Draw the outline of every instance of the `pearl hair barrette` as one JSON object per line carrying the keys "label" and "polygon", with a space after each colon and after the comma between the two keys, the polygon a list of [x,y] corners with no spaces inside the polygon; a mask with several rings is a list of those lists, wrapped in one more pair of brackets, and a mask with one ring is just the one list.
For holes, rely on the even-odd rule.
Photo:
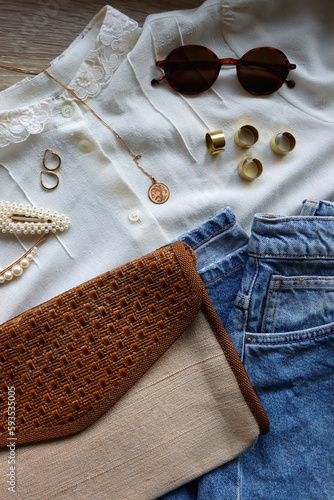
{"label": "pearl hair barrette", "polygon": [[27,250],[22,256],[13,263],[4,269],[0,271],[0,284],[4,283],[22,275],[24,270],[28,267],[33,260],[37,250],[37,246],[43,242],[46,238],[48,233],[55,233],[58,231],[62,232],[70,227],[70,220],[64,215],[60,215],[56,212],[50,210],[46,210],[29,206],[17,205],[16,203],[0,202],[0,229],[2,233],[7,233],[27,235],[39,234],[41,236],[32,247]]}
{"label": "pearl hair barrette", "polygon": [[50,210],[38,209],[34,207],[21,205],[0,202],[0,227],[2,233],[29,234],[39,234],[59,231],[63,231],[69,227],[70,223],[69,219],[64,215],[60,215],[56,212],[51,212]]}

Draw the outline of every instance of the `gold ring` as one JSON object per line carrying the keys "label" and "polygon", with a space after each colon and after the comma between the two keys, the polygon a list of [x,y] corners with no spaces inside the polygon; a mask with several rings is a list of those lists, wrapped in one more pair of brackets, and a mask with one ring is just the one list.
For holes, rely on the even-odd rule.
{"label": "gold ring", "polygon": [[237,130],[234,135],[235,143],[240,147],[244,148],[248,148],[252,146],[257,142],[259,138],[259,134],[257,129],[254,126],[250,125],[244,125]]}
{"label": "gold ring", "polygon": [[292,133],[288,132],[281,132],[274,136],[271,140],[270,144],[273,152],[280,155],[284,155],[290,152],[294,149],[296,144],[296,140]]}
{"label": "gold ring", "polygon": [[226,151],[224,150],[225,144],[225,138],[224,134],[221,130],[217,130],[217,131],[210,132],[206,134],[205,138],[206,140],[206,144],[209,151],[212,155],[220,153]]}
{"label": "gold ring", "polygon": [[238,166],[238,172],[239,176],[248,181],[251,181],[255,179],[261,175],[263,171],[263,167],[261,161],[255,158],[253,158],[247,157],[247,158],[240,162]]}

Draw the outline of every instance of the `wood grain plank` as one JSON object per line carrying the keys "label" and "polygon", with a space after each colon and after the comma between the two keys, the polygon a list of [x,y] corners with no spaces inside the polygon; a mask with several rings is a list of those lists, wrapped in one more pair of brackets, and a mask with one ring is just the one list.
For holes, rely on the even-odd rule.
{"label": "wood grain plank", "polygon": [[[60,54],[84,28],[98,11],[105,5],[107,1],[99,0],[17,0],[13,2],[9,0],[0,0],[0,63],[40,71],[48,66],[49,62]],[[113,0],[110,4],[142,25],[148,14],[172,10],[193,8],[202,4],[204,0]],[[24,75],[0,69],[0,91],[25,77]]]}

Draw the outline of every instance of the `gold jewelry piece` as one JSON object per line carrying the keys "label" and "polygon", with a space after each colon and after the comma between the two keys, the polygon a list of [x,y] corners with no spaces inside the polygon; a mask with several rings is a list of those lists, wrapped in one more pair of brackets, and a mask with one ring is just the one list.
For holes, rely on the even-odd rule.
{"label": "gold jewelry piece", "polygon": [[[60,167],[61,163],[61,159],[59,155],[47,147],[43,156],[42,162],[43,166],[46,170],[40,172],[40,182],[43,188],[50,191],[55,189],[59,184],[59,176],[55,171]],[[43,175],[49,177],[53,176],[56,180],[54,185],[46,185],[43,179]]]}
{"label": "gold jewelry piece", "polygon": [[[41,171],[40,174],[40,182],[43,188],[50,191],[55,189],[59,184],[59,177],[57,173],[52,171]],[[50,186],[47,186],[44,182],[43,178],[43,174],[46,176],[52,176],[56,178],[55,184]]]}
{"label": "gold jewelry piece", "polygon": [[168,187],[164,184],[156,181],[156,179],[140,165],[139,160],[142,156],[139,154],[135,154],[129,147],[123,138],[109,125],[82,99],[71,89],[65,85],[52,75],[46,70],[43,70],[44,73],[53,80],[70,93],[90,111],[106,128],[112,132],[127,151],[131,155],[137,166],[145,175],[151,179],[152,183],[148,191],[148,196],[150,200],[154,203],[158,204],[162,204],[166,202],[169,198],[170,194]]}
{"label": "gold jewelry piece", "polygon": [[4,269],[0,271],[0,284],[10,281],[14,277],[20,277],[33,259],[36,252],[36,247],[46,239],[48,233],[62,232],[70,227],[70,220],[64,215],[60,215],[56,212],[30,206],[19,205],[15,203],[3,202],[0,201],[0,229],[1,233],[8,233],[20,235],[32,235],[36,234],[41,235],[35,244],[13,263]]}
{"label": "gold jewelry piece", "polygon": [[244,148],[248,148],[252,146],[257,142],[259,138],[259,134],[257,129],[254,126],[250,125],[244,125],[237,130],[234,135],[235,143],[240,147]]}
{"label": "gold jewelry piece", "polygon": [[296,144],[296,140],[292,133],[288,132],[281,132],[274,136],[271,140],[270,145],[273,152],[279,155],[284,155],[290,152],[294,149]]}
{"label": "gold jewelry piece", "polygon": [[25,69],[13,67],[11,66],[0,64],[0,68],[4,69],[21,73],[26,74],[33,75],[37,75],[41,72],[39,72],[32,70]]}
{"label": "gold jewelry piece", "polygon": [[165,184],[161,183],[153,182],[148,192],[149,199],[154,203],[159,204],[161,204],[168,200],[170,193],[169,194],[169,189]]}
{"label": "gold jewelry piece", "polygon": [[60,167],[61,163],[61,159],[59,155],[55,152],[48,148],[45,151],[42,162],[45,169],[49,171],[54,171],[58,169]]}
{"label": "gold jewelry piece", "polygon": [[0,200],[0,229],[2,233],[29,234],[37,234],[53,232],[54,233],[58,231],[62,232],[70,227],[70,220],[64,215],[60,215],[56,212],[30,206],[17,205],[16,203],[2,202]]}
{"label": "gold jewelry piece", "polygon": [[261,161],[255,158],[253,158],[247,157],[247,158],[240,162],[238,166],[238,172],[239,176],[248,181],[250,181],[254,180],[259,177],[262,173],[263,171],[263,167]]}
{"label": "gold jewelry piece", "polygon": [[221,130],[217,130],[217,131],[210,132],[206,134],[205,138],[207,147],[211,155],[218,154],[225,151],[224,148],[226,143],[224,134]]}
{"label": "gold jewelry piece", "polygon": [[30,264],[33,260],[36,254],[37,246],[43,242],[48,237],[44,233],[35,243],[32,247],[31,247],[18,259],[9,266],[4,269],[0,271],[0,285],[11,280],[15,277],[18,277],[22,275],[24,270],[29,267]]}
{"label": "gold jewelry piece", "polygon": [[[153,203],[160,204],[164,203],[169,199],[170,193],[169,189],[165,184],[157,182],[154,177],[150,174],[140,165],[139,160],[142,155],[133,153],[123,138],[110,126],[82,99],[71,89],[57,79],[46,70],[42,70],[45,74],[74,96],[80,102],[89,109],[96,118],[113,133],[132,157],[139,169],[152,180],[152,185],[148,191],[148,197]],[[0,68],[6,69],[32,75],[37,75],[41,72],[18,68],[6,65],[0,65]],[[59,179],[54,187],[46,187],[43,183],[41,177],[41,183],[44,189],[51,190],[56,188],[59,183]],[[160,192],[160,196],[157,196],[156,192]]]}

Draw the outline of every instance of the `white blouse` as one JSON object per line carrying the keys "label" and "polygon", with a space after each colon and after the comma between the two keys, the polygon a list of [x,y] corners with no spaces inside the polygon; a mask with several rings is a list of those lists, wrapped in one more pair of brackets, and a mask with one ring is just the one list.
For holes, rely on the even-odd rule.
{"label": "white blouse", "polygon": [[[65,214],[71,221],[71,227],[62,233],[53,234],[38,248],[35,260],[22,275],[0,285],[1,300],[0,323],[82,282],[161,246],[202,222],[220,208],[230,205],[244,228],[249,231],[254,213],[261,211],[287,214],[298,213],[303,198],[320,198],[334,200],[333,153],[334,110],[333,3],[328,0],[311,1],[297,0],[285,10],[282,1],[208,0],[198,9],[149,15],[143,27],[111,7],[105,7],[65,52],[50,64],[48,71],[80,97],[123,138],[134,153],[142,155],[141,166],[158,181],[164,183],[170,188],[170,198],[164,205],[153,204],[146,194],[152,182],[137,166],[122,144],[86,107],[45,74],[27,79],[0,93],[0,200],[32,205]],[[220,57],[240,57],[249,49],[261,46],[272,46],[282,50],[297,67],[290,75],[297,83],[294,89],[283,86],[273,95],[256,97],[247,93],[239,84],[234,67],[223,67],[215,84],[203,94],[186,97],[172,90],[165,80],[157,88],[151,87],[151,79],[162,75],[154,61],[165,58],[176,46],[190,43],[206,45]],[[0,238],[0,265],[3,269],[18,258],[35,242],[36,236],[5,234]],[[43,156],[46,149],[54,150],[61,159],[58,188],[51,191],[44,190],[39,182]],[[265,167],[262,176],[249,183],[238,176],[237,164],[247,156],[259,158]],[[293,152],[285,156],[274,155],[269,145],[272,137],[283,130],[294,134],[297,144]],[[259,130],[259,141],[248,151],[234,144],[234,132],[243,124],[251,124]],[[226,138],[225,152],[212,157],[206,148],[205,133],[222,129]]]}

